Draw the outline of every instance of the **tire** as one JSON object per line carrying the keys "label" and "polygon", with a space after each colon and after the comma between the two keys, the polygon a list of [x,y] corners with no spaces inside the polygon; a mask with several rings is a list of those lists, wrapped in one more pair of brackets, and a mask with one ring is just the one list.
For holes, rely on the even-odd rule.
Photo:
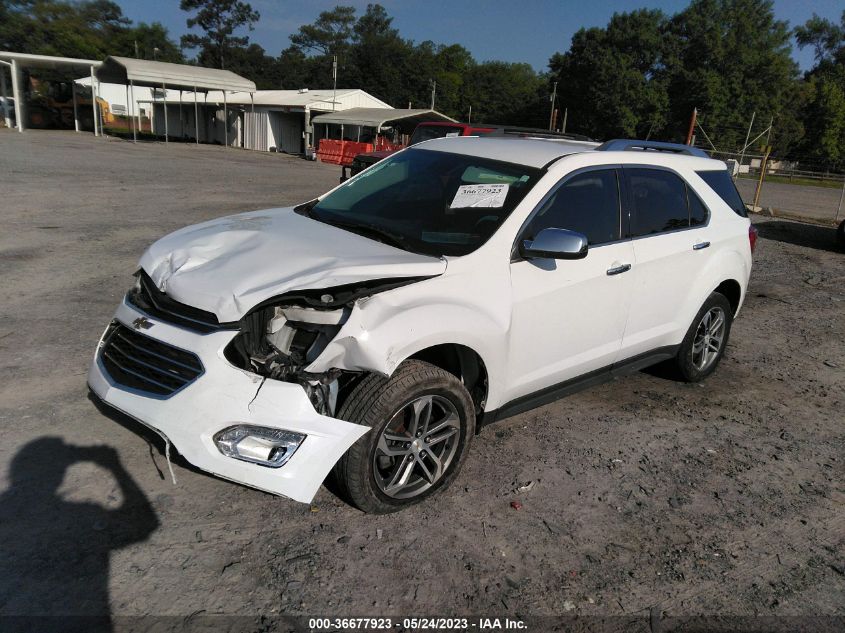
{"label": "tire", "polygon": [[[694,319],[678,351],[674,364],[681,378],[687,382],[699,382],[714,372],[723,356],[728,343],[733,317],[733,310],[730,303],[724,295],[714,292],[706,300]],[[710,341],[716,344],[717,350],[703,346],[704,328],[711,328]],[[720,332],[715,321],[720,315],[723,322]],[[702,354],[706,354],[708,349],[710,354],[703,358]]]}
{"label": "tire", "polygon": [[837,239],[840,246],[845,247],[845,220],[843,220],[838,226],[836,233]]}
{"label": "tire", "polygon": [[[333,472],[340,494],[364,512],[380,514],[398,511],[422,501],[449,485],[457,476],[464,461],[475,429],[474,407],[469,394],[459,379],[444,370],[423,361],[411,360],[402,363],[389,379],[371,373],[358,383],[343,403],[338,413],[338,418],[371,427],[371,431],[358,440],[336,464]],[[415,428],[424,423],[428,429]]]}

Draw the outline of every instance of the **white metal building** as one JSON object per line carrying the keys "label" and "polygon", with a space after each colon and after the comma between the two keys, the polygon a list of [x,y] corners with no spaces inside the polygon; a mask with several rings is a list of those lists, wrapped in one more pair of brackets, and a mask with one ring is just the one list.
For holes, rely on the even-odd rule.
{"label": "white metal building", "polygon": [[[198,96],[201,121],[199,141],[224,144],[228,140],[229,145],[262,151],[277,151],[295,154],[308,153],[313,145],[312,115],[355,108],[390,109],[390,105],[359,89],[317,90],[302,89],[298,90],[259,90],[254,93],[212,91]],[[194,95],[188,91],[178,96],[169,90],[166,100],[159,96],[152,102],[154,129],[159,133],[164,117],[164,102],[166,104],[171,136],[180,136],[183,132],[189,139],[194,135],[192,114]]]}

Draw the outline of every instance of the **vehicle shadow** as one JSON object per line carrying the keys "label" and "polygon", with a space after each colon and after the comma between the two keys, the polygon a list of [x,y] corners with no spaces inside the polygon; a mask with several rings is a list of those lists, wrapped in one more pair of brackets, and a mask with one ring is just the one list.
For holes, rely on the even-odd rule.
{"label": "vehicle shadow", "polygon": [[845,247],[837,242],[836,228],[803,223],[795,221],[773,220],[767,220],[754,223],[762,238],[814,249],[832,252],[845,252]]}
{"label": "vehicle shadow", "polygon": [[[146,539],[159,527],[159,521],[149,501],[122,464],[115,449],[108,446],[79,446],[69,444],[59,437],[40,437],[21,447],[12,460],[9,473],[9,487],[0,496],[0,570],[0,629],[7,631],[112,631],[108,585],[111,552]],[[116,482],[121,500],[118,507],[111,508],[92,502],[67,501],[60,492],[68,467],[84,462],[95,464],[110,473]]]}

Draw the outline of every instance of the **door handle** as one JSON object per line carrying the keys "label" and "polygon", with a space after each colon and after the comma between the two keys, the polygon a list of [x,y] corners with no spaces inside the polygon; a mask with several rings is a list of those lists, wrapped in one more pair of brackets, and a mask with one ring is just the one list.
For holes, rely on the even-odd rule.
{"label": "door handle", "polygon": [[609,268],[606,272],[608,276],[620,274],[626,272],[631,269],[631,264],[622,264]]}
{"label": "door handle", "polygon": [[701,250],[709,247],[711,242],[707,241],[701,241],[696,243],[693,246],[693,250]]}

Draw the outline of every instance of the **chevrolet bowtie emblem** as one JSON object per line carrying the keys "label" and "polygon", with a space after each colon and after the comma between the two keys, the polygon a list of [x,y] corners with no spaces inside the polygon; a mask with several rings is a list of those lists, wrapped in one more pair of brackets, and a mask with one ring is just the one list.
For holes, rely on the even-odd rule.
{"label": "chevrolet bowtie emblem", "polygon": [[139,317],[132,322],[132,326],[137,330],[141,330],[142,329],[146,330],[151,328],[154,324],[145,317]]}

